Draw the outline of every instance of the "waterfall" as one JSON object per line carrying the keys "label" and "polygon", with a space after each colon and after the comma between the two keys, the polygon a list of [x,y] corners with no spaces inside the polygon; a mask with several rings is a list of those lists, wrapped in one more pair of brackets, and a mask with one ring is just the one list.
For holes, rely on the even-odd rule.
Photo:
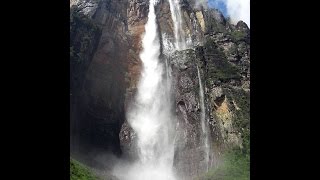
{"label": "waterfall", "polygon": [[[168,39],[166,38],[163,39],[163,42],[165,42],[165,49],[169,49],[166,51],[173,52],[176,50],[180,51],[184,50],[193,45],[197,45],[200,43],[198,42],[193,42],[191,35],[187,38],[184,32],[182,25],[182,13],[180,6],[180,1],[182,0],[169,0],[170,9],[172,17],[174,29],[174,38],[175,38],[173,51],[171,48],[170,43],[168,43]],[[203,149],[205,153],[205,163],[206,171],[208,171],[209,165],[210,164],[209,159],[209,154],[210,150],[209,143],[209,136],[207,127],[206,122],[206,118],[204,100],[204,96],[203,85],[202,87],[200,72],[198,66],[197,67],[199,81],[200,91],[199,91],[201,114],[200,113],[201,126],[203,141]],[[196,20],[195,15],[193,14],[190,19],[191,23],[193,27],[193,35],[196,36],[198,32],[198,26]],[[167,66],[167,71],[169,67],[170,66]]]}
{"label": "waterfall", "polygon": [[170,9],[172,17],[174,28],[175,46],[176,50],[181,50],[186,49],[185,35],[182,26],[182,17],[180,5],[180,0],[169,0]]}
{"label": "waterfall", "polygon": [[205,159],[206,167],[206,171],[208,171],[209,165],[208,167],[209,161],[209,145],[208,136],[208,132],[206,124],[205,110],[204,99],[204,92],[202,84],[201,77],[198,65],[197,66],[198,77],[199,83],[199,88],[200,106],[200,116],[202,132],[204,143]]}
{"label": "waterfall", "polygon": [[127,115],[130,124],[137,136],[137,146],[138,160],[128,171],[123,179],[138,180],[176,180],[172,169],[173,165],[174,145],[174,119],[171,113],[170,99],[170,95],[167,78],[169,76],[168,71],[165,71],[163,63],[159,61],[160,49],[160,43],[157,31],[156,17],[155,10],[155,5],[159,2],[156,0],[150,0],[148,18],[148,20],[145,26],[145,33],[142,40],[142,45],[143,51],[139,54],[143,64],[143,68],[137,90],[137,95],[133,104],[130,108]]}

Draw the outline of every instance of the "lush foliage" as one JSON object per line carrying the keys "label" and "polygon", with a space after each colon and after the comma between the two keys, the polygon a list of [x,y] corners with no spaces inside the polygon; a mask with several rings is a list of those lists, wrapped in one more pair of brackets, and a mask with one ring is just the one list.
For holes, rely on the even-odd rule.
{"label": "lush foliage", "polygon": [[209,39],[208,39],[205,44],[204,46],[206,53],[208,59],[210,59],[210,64],[207,64],[208,72],[207,84],[212,84],[209,82],[216,83],[218,82],[216,81],[227,82],[232,79],[240,79],[239,70],[235,65],[230,64],[226,58],[224,53],[217,49],[217,46],[213,40]]}
{"label": "lush foliage", "polygon": [[230,33],[232,40],[237,42],[238,41],[245,41],[246,40],[247,34],[245,32],[241,31],[234,31]]}
{"label": "lush foliage", "polygon": [[230,98],[229,101],[234,101],[235,105],[238,109],[233,109],[233,113],[234,115],[233,120],[233,124],[237,131],[241,133],[241,137],[243,141],[242,146],[243,144],[243,148],[242,151],[249,154],[250,152],[250,93],[245,91],[242,89],[237,89],[230,87],[226,87],[222,89],[226,95],[226,96]]}
{"label": "lush foliage", "polygon": [[250,155],[246,153],[244,153],[240,150],[238,149],[234,149],[224,154],[223,159],[223,163],[218,167],[209,171],[209,172],[199,179],[204,180],[249,180],[250,172]]}
{"label": "lush foliage", "polygon": [[228,89],[225,89],[224,92],[236,102],[236,106],[240,109],[236,111],[235,111],[237,118],[235,122],[235,126],[239,129],[244,128],[249,128],[250,126],[250,94],[242,89],[237,89],[232,88]]}
{"label": "lush foliage", "polygon": [[84,166],[84,165],[77,161],[71,158],[70,159],[70,180],[98,180],[98,178],[94,175],[90,169]]}

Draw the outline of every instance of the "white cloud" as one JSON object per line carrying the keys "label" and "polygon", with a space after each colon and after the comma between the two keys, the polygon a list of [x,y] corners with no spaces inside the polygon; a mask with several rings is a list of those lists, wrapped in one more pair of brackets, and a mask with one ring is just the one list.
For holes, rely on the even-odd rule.
{"label": "white cloud", "polygon": [[[250,28],[250,0],[212,0],[214,1],[213,4],[216,5],[219,3],[217,2],[222,2],[226,5],[227,13],[230,17],[233,24],[234,22],[234,24],[241,20],[244,21]],[[219,7],[215,7],[217,8]]]}
{"label": "white cloud", "polygon": [[226,1],[226,5],[228,13],[230,16],[232,22],[235,23],[239,21],[240,20],[244,21],[250,28],[250,0],[224,0]]}

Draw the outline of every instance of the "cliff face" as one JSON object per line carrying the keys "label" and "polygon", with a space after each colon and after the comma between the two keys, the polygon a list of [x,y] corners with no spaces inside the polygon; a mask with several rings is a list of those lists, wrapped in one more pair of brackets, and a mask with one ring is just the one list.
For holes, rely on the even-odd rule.
{"label": "cliff face", "polygon": [[[182,21],[182,30],[186,37],[187,50],[173,52],[172,45],[174,37],[174,29],[168,0],[161,0],[156,8],[159,35],[161,40],[161,60],[167,60],[171,70],[175,111],[177,118],[176,130],[177,130],[174,167],[182,179],[192,179],[205,172],[207,164],[204,160],[203,137],[201,130],[199,88],[197,69],[198,66],[204,90],[204,97],[207,126],[210,134],[209,138],[210,146],[209,167],[213,167],[218,164],[221,154],[228,149],[234,147],[248,148],[249,144],[250,121],[249,117],[250,85],[250,32],[246,24],[240,21],[235,25],[230,24],[219,11],[202,7],[195,7],[195,1],[189,0],[181,1]],[[123,157],[134,158],[135,134],[127,123],[125,115],[126,109],[134,97],[142,66],[139,56],[141,49],[141,40],[147,18],[149,0],[76,0],[70,2],[73,8],[77,8],[77,13],[84,14],[90,21],[92,26],[97,26],[97,30],[87,37],[80,33],[72,38],[71,45],[76,47],[77,39],[91,39],[88,48],[83,49],[85,63],[80,67],[71,64],[71,72],[79,72],[78,85],[73,87],[71,99],[71,124],[71,128],[74,151],[80,148],[83,152],[87,152],[94,148],[109,149]]]}
{"label": "cliff face", "polygon": [[[79,92],[77,98],[76,109],[72,112],[71,117],[77,117],[74,121],[77,126],[72,126],[72,131],[75,135],[71,141],[73,142],[75,151],[81,149],[82,152],[89,152],[94,148],[98,149],[111,150],[117,154],[121,153],[118,135],[124,118],[124,113],[125,87],[125,74],[127,70],[127,62],[128,56],[127,52],[130,39],[127,37],[127,12],[126,14],[127,1],[78,1],[78,4],[74,6],[79,14],[84,14],[92,24],[99,27],[100,33],[98,43],[93,55],[88,61],[91,62],[86,66],[87,71],[82,71],[83,75],[82,83],[78,90]],[[93,9],[83,9],[82,6],[91,2],[97,4]],[[84,49],[87,52],[90,48]]]}
{"label": "cliff face", "polygon": [[[214,167],[219,163],[221,155],[228,149],[236,146],[248,148],[249,128],[249,91],[248,86],[249,78],[246,70],[241,69],[241,66],[234,65],[228,61],[227,56],[215,44],[214,35],[206,35],[207,40],[203,46],[198,47],[194,50],[187,50],[174,53],[171,63],[173,72],[173,82],[175,91],[176,111],[178,119],[175,158],[175,167],[178,169],[179,177],[186,179],[194,178],[205,172],[207,166],[204,156],[203,142],[204,138],[201,132],[200,108],[199,87],[199,82],[197,72],[197,66],[200,68],[201,80],[204,85],[205,102],[206,120],[208,124],[210,134],[209,139],[210,145],[209,162],[208,167]],[[239,59],[239,65],[243,60]],[[249,67],[243,68],[248,69]]]}

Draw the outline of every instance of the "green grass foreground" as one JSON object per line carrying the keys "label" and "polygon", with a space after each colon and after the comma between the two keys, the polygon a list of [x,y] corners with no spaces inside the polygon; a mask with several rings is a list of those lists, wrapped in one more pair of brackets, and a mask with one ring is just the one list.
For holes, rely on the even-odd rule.
{"label": "green grass foreground", "polygon": [[71,158],[70,159],[70,180],[98,180],[98,179],[89,168],[77,161]]}
{"label": "green grass foreground", "polygon": [[250,178],[250,156],[251,155],[242,153],[240,150],[232,150],[224,155],[224,160],[222,164],[217,168],[215,169],[209,170],[209,172],[199,179],[204,180],[249,180]]}

